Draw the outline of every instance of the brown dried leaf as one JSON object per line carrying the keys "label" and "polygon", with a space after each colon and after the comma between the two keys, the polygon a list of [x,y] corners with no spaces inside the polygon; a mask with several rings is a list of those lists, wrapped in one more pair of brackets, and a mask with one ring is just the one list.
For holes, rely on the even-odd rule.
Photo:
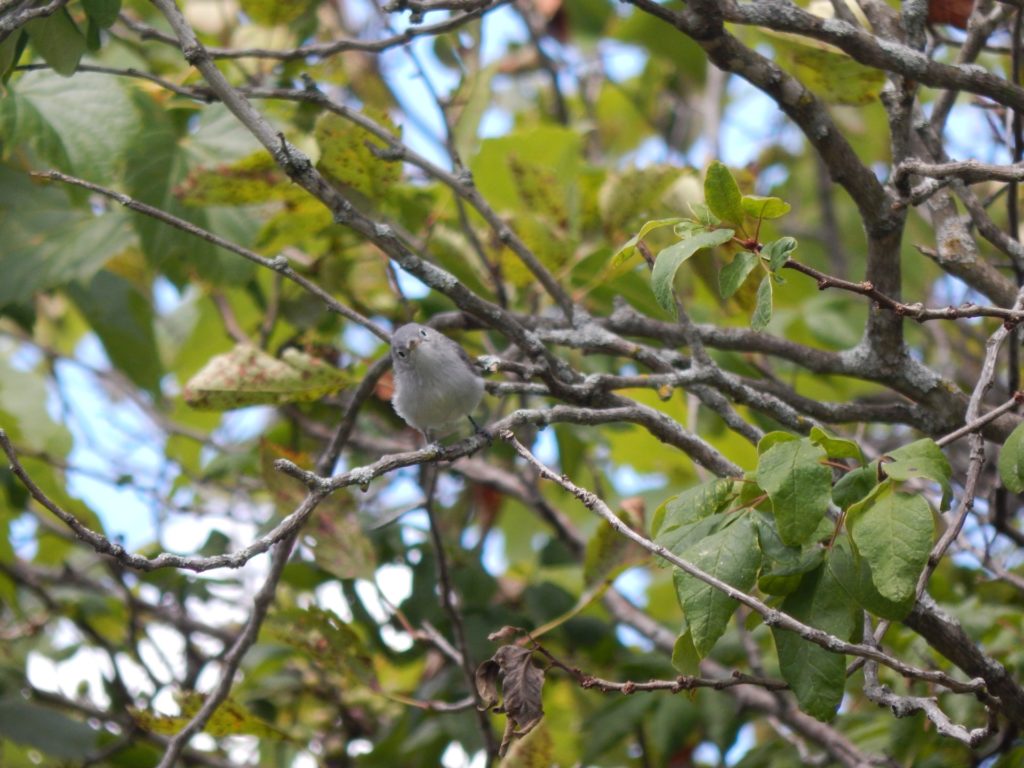
{"label": "brown dried leaf", "polygon": [[489,709],[499,702],[498,687],[499,665],[491,658],[478,665],[475,675],[476,687],[482,702],[482,709]]}
{"label": "brown dried leaf", "polygon": [[502,689],[504,697],[504,708],[509,718],[514,721],[520,734],[524,734],[537,724],[543,716],[542,697],[544,672],[532,663],[532,650],[511,645],[505,645],[498,649],[493,658],[501,667]]}
{"label": "brown dried leaf", "polygon": [[[493,711],[506,713],[508,719],[498,755],[504,755],[512,741],[529,733],[543,718],[542,691],[544,680],[544,671],[533,664],[531,650],[513,645],[502,645],[492,657],[478,666],[475,676],[477,690],[485,708],[489,709],[499,702],[497,684],[500,679],[504,704]],[[511,628],[507,627],[495,633],[492,637],[504,634]]]}

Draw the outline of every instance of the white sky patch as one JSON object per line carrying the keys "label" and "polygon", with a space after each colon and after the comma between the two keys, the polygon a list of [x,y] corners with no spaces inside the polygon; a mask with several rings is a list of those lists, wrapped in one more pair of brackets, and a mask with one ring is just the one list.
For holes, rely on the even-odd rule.
{"label": "white sky patch", "polygon": [[415,300],[425,298],[430,292],[430,288],[418,278],[406,271],[397,264],[393,264],[399,289],[406,298]]}
{"label": "white sky patch", "polygon": [[470,764],[470,757],[462,745],[456,742],[451,742],[442,754],[441,763],[444,768],[469,768]]}
{"label": "white sky patch", "polygon": [[185,290],[181,292],[167,277],[159,276],[154,282],[152,288],[153,303],[157,314],[162,316],[177,310],[197,292],[194,286],[188,285]]}
{"label": "white sky patch", "polygon": [[260,405],[238,409],[223,413],[221,419],[221,425],[214,431],[214,437],[220,441],[230,443],[242,443],[258,437],[276,419],[276,410],[271,406]]}
{"label": "white sky patch", "polygon": [[225,742],[227,746],[228,759],[233,763],[239,765],[256,765],[259,757],[259,747],[260,741],[256,736],[246,735],[229,737]]}
{"label": "white sky patch", "polygon": [[[353,323],[346,325],[345,329],[341,335],[345,346],[354,353],[361,356],[368,356],[377,352],[380,348],[382,343],[380,339],[368,330]],[[389,325],[388,321],[377,319],[385,328]]]}
{"label": "white sky patch", "polygon": [[512,117],[507,110],[501,108],[496,106],[491,106],[485,110],[480,120],[479,127],[479,134],[482,139],[496,137],[502,137],[508,134],[514,127],[514,123]]}
{"label": "white sky patch", "polygon": [[17,556],[29,560],[33,560],[38,551],[38,544],[37,533],[39,526],[37,519],[32,514],[26,513],[15,518],[10,521],[8,530],[9,540]]}
{"label": "white sky patch", "polygon": [[153,681],[140,664],[127,653],[118,653],[115,657],[115,661],[118,671],[128,690],[135,695],[151,697],[156,691]]}
{"label": "white sky patch", "polygon": [[[68,460],[71,465],[110,478],[108,483],[88,475],[72,471],[67,474],[67,489],[72,495],[84,499],[101,517],[108,535],[122,539],[128,548],[135,548],[153,539],[154,530],[149,499],[129,484],[121,488],[114,483],[122,476],[143,485],[154,484],[162,464],[163,442],[157,439],[157,432],[144,413],[129,401],[115,397],[101,388],[93,376],[78,366],[59,360],[55,367],[59,388],[71,414],[59,417],[72,434],[74,441]],[[77,344],[75,356],[94,367],[104,369],[110,367],[102,347],[94,335],[88,334]]]}
{"label": "white sky patch", "polygon": [[380,638],[387,646],[397,653],[401,653],[409,650],[413,646],[414,642],[412,638],[408,633],[401,631],[390,625],[385,625],[380,627]]}
{"label": "white sky patch", "polygon": [[222,672],[222,668],[220,664],[215,662],[210,662],[204,666],[197,677],[195,686],[196,690],[206,693],[212,692],[217,686],[220,680]]}
{"label": "white sky patch", "polygon": [[158,624],[151,624],[147,630],[147,638],[139,643],[139,655],[143,662],[154,674],[160,681],[166,684],[183,677],[185,673],[184,642],[181,636],[174,630],[166,626]]}
{"label": "white sky patch", "polygon": [[618,83],[641,75],[648,57],[646,51],[638,46],[611,39],[605,39],[598,42],[598,51],[601,59],[602,65],[610,80]]}
{"label": "white sky patch", "polygon": [[317,605],[321,608],[332,612],[343,621],[347,623],[352,621],[354,617],[350,606],[343,594],[340,583],[336,581],[331,581],[318,586],[314,592]]}
{"label": "white sky patch", "polygon": [[616,625],[616,636],[623,645],[629,647],[637,648],[648,651],[653,650],[654,646],[650,639],[641,634],[631,627],[623,625]]}
{"label": "white sky patch", "polygon": [[[251,522],[241,521],[217,514],[200,516],[194,513],[183,513],[169,516],[164,526],[162,539],[165,546],[171,551],[192,552],[202,546],[214,530],[219,531],[227,536],[232,545],[252,542],[257,532],[256,525]],[[251,565],[256,558],[246,564]]]}
{"label": "white sky patch", "polygon": [[180,712],[180,708],[171,688],[166,687],[158,691],[151,701],[151,710],[155,713],[165,715],[177,716]]}
{"label": "white sky patch", "polygon": [[82,647],[66,660],[57,663],[37,651],[30,651],[27,657],[26,672],[28,680],[33,687],[43,690],[58,693],[67,698],[74,700],[84,697],[98,708],[107,708],[110,704],[110,700],[105,690],[104,679],[112,677],[113,671],[110,659],[104,651],[89,647]]}
{"label": "white sky patch", "polygon": [[208,734],[204,733],[199,733],[194,736],[190,742],[190,747],[200,751],[206,751],[211,752],[216,748],[217,744],[216,740]]}
{"label": "white sky patch", "polygon": [[753,723],[747,723],[740,728],[737,734],[735,741],[725,754],[725,765],[735,765],[755,746],[756,740],[756,731]]}
{"label": "white sky patch", "polygon": [[484,541],[481,560],[485,570],[493,576],[499,576],[507,572],[509,565],[506,553],[506,541],[504,535],[501,531],[492,529]]}
{"label": "white sky patch", "polygon": [[399,564],[386,564],[377,569],[376,574],[378,587],[388,601],[393,605],[397,606],[412,594],[412,570],[406,566]]}
{"label": "white sky patch", "polygon": [[389,616],[388,612],[382,604],[377,593],[376,587],[370,582],[363,580],[357,580],[355,584],[355,590],[366,610],[376,623],[381,624],[388,620]]}
{"label": "white sky patch", "polygon": [[694,764],[715,765],[720,765],[722,761],[721,753],[719,749],[715,744],[706,741],[701,743],[693,750],[692,757]]}
{"label": "white sky patch", "polygon": [[369,754],[373,751],[373,743],[366,739],[354,739],[349,741],[346,747],[346,751],[349,756],[356,757],[360,755]]}
{"label": "white sky patch", "polygon": [[620,494],[632,495],[664,487],[667,481],[665,475],[658,473],[649,473],[643,474],[639,473],[632,467],[628,465],[620,465],[611,472],[611,482]]}
{"label": "white sky patch", "polygon": [[615,587],[633,603],[639,607],[647,607],[647,590],[651,582],[651,575],[645,568],[635,567],[628,569],[618,576],[614,582]]}
{"label": "white sky patch", "polygon": [[556,464],[558,457],[558,448],[556,435],[554,429],[542,429],[537,435],[531,450],[538,459],[543,463],[550,465]]}

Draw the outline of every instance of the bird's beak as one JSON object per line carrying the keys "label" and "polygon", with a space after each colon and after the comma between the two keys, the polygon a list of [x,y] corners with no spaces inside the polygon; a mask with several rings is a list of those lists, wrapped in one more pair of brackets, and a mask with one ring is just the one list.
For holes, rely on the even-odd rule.
{"label": "bird's beak", "polygon": [[419,339],[413,338],[408,341],[406,348],[408,353],[410,353],[420,344]]}

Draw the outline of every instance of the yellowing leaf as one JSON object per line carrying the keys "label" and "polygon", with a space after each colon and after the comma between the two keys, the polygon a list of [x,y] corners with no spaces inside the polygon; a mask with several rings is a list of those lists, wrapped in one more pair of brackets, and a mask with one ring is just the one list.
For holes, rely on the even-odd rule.
{"label": "yellowing leaf", "polygon": [[[250,735],[265,738],[285,738],[282,733],[269,724],[251,714],[246,708],[229,698],[219,705],[202,731],[217,738],[236,735]],[[206,697],[202,694],[192,691],[179,694],[177,698],[181,712],[178,716],[161,715],[151,711],[132,710],[133,717],[138,725],[148,732],[171,736],[181,731],[205,702]]]}
{"label": "yellowing leaf", "polygon": [[266,26],[285,25],[299,18],[312,5],[311,0],[290,0],[284,3],[277,0],[241,0],[241,7],[245,14],[258,24]]}
{"label": "yellowing leaf", "polygon": [[194,169],[175,191],[176,196],[187,205],[199,206],[222,205],[246,205],[299,196],[305,194],[291,184],[268,153],[260,151],[252,155],[229,164]]}
{"label": "yellowing leaf", "polygon": [[250,345],[240,344],[229,352],[212,358],[185,386],[183,394],[186,403],[195,408],[222,410],[262,404],[275,404],[316,400],[348,384],[347,375],[323,361],[295,349],[287,349],[280,360]]}
{"label": "yellowing leaf", "polygon": [[[333,113],[325,113],[317,121],[314,134],[321,153],[318,169],[345,186],[371,199],[380,200],[391,186],[400,179],[402,168],[401,163],[378,156],[373,150],[381,151],[387,147],[387,143],[360,127]],[[363,112],[397,137],[401,134],[384,111],[367,108]]]}

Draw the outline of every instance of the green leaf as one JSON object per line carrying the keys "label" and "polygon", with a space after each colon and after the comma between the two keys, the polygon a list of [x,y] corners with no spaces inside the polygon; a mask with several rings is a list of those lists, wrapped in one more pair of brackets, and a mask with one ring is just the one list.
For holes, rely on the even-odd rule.
{"label": "green leaf", "polygon": [[116,20],[121,8],[121,0],[82,0],[83,7],[87,15],[91,21],[101,28],[109,28]]}
{"label": "green leaf", "polygon": [[802,547],[787,546],[780,537],[774,519],[761,512],[755,512],[754,519],[759,544],[762,554],[762,563],[758,579],[758,587],[768,594],[787,594],[797,587],[800,582],[799,576],[813,570],[821,564],[825,553],[824,547],[816,543]]}
{"label": "green leaf", "polygon": [[[598,761],[601,755],[623,740],[632,737],[649,719],[651,710],[658,704],[654,697],[647,697],[647,702],[636,696],[607,699],[605,703],[581,723],[581,731],[589,737],[583,740],[582,751],[579,762],[583,765],[591,765]],[[546,766],[559,763],[547,763]]]}
{"label": "green leaf", "polygon": [[131,283],[119,276],[105,270],[98,273],[86,284],[72,284],[65,290],[101,341],[113,365],[124,373],[137,385],[155,395],[159,395],[160,379],[163,373],[153,326],[153,308],[149,299],[141,294]]}
{"label": "green leaf", "polygon": [[[706,493],[700,493],[703,486],[693,488],[679,497],[678,503],[671,500],[658,508],[655,518],[670,505],[674,508],[666,516],[665,523],[659,527],[657,536],[653,540],[671,552],[680,555],[696,542],[713,534],[717,530],[731,521],[727,515],[716,514],[725,510],[735,499],[735,494],[728,480],[714,480],[713,483],[724,483],[719,487],[708,488]],[[657,559],[658,565],[668,566],[663,560]],[[721,487],[728,488],[727,493]]]}
{"label": "green leaf", "polygon": [[1,741],[9,740],[37,749],[41,752],[64,761],[77,761],[95,750],[102,731],[91,729],[86,723],[70,718],[59,712],[26,700],[18,694],[13,694],[0,699],[0,736],[4,737]]}
{"label": "green leaf", "polygon": [[[718,228],[722,222],[711,210],[705,203],[691,202],[689,206],[698,224],[705,229],[711,229]],[[681,236],[692,231],[686,219],[676,227],[676,233]]]}
{"label": "green leaf", "polygon": [[[845,655],[831,652],[787,630],[773,628],[782,676],[790,684],[801,710],[822,721],[830,720],[835,714],[843,697],[845,678]],[[827,567],[823,566],[803,577],[798,589],[786,597],[781,606],[783,611],[801,621],[845,640],[851,639],[857,630],[858,624],[855,605],[851,604]]]}
{"label": "green leaf", "polygon": [[812,443],[821,446],[830,459],[854,459],[860,463],[864,463],[863,453],[859,445],[852,440],[836,437],[824,429],[818,426],[813,426],[809,436]]}
{"label": "green leaf", "polygon": [[833,502],[841,509],[846,509],[853,504],[862,500],[877,486],[878,482],[877,470],[875,465],[856,468],[848,472],[837,481],[832,491]]}
{"label": "green leaf", "polygon": [[0,305],[31,302],[35,292],[63,286],[75,280],[88,280],[111,258],[129,247],[134,241],[127,216],[119,209],[98,216],[87,210],[72,207],[65,191],[56,186],[35,184],[26,176],[0,164],[0,229],[3,233],[3,245],[0,250]]}
{"label": "green leaf", "polygon": [[[607,520],[602,520],[594,534],[588,540],[584,554],[583,571],[584,583],[588,586],[611,580],[628,567],[646,559],[646,552],[634,542],[618,533]],[[617,517],[630,528],[642,530],[643,520],[630,509],[624,508],[616,511]]]}
{"label": "green leaf", "polygon": [[651,524],[651,532],[654,537],[681,526],[689,524],[718,512],[725,508],[735,497],[735,483],[730,478],[716,478],[665,500],[654,513]]}
{"label": "green leaf", "polygon": [[732,239],[735,232],[731,229],[716,229],[702,232],[662,250],[656,258],[651,278],[652,289],[659,306],[676,316],[674,285],[676,272],[681,265],[698,251],[720,245]]}
{"label": "green leaf", "polygon": [[765,434],[758,443],[757,448],[758,457],[764,454],[775,445],[781,443],[798,441],[802,439],[790,433],[778,430],[774,430]]}
{"label": "green leaf", "polygon": [[[535,128],[516,131],[500,137],[488,138],[481,142],[480,150],[470,163],[474,181],[483,196],[500,212],[517,212],[550,213],[558,218],[568,215],[568,205],[576,198],[581,162],[582,140],[577,132],[564,127],[546,125]],[[651,183],[650,179],[641,178],[639,184]]]}
{"label": "green leaf", "polygon": [[[55,457],[65,457],[72,446],[72,439],[67,427],[54,421],[47,410],[46,398],[39,395],[47,390],[47,380],[40,372],[20,370],[7,359],[8,349],[0,352],[0,424],[19,447],[45,453]],[[20,483],[15,487],[21,488]]]}
{"label": "green leaf", "polygon": [[782,542],[791,546],[799,546],[808,542],[826,513],[831,496],[831,470],[820,463],[825,457],[824,450],[805,439],[780,443],[771,448],[760,457],[756,474],[758,485],[769,495]]}
{"label": "green leaf", "polygon": [[364,533],[358,520],[354,514],[341,515],[333,514],[330,508],[318,509],[314,517],[306,527],[308,534],[315,543],[313,547],[314,559],[324,570],[339,579],[372,579],[377,565],[376,553],[372,543]]}
{"label": "green leaf", "polygon": [[790,258],[790,254],[797,248],[797,242],[794,238],[786,236],[765,244],[762,249],[761,256],[769,261],[769,269],[773,274],[779,271]]}
{"label": "green leaf", "polygon": [[49,16],[31,21],[24,25],[32,45],[36,52],[60,75],[68,76],[74,73],[82,56],[87,49],[85,38],[64,7]]}
{"label": "green leaf", "polygon": [[751,318],[751,328],[756,331],[761,331],[765,329],[770,321],[772,316],[772,298],[773,292],[771,279],[771,275],[766,275],[762,280],[757,291],[755,308]]}
{"label": "green leaf", "polygon": [[[743,516],[721,530],[695,543],[682,553],[682,557],[711,575],[744,592],[753,587],[761,559],[752,522],[749,517]],[[695,650],[702,658],[706,656],[724,632],[737,603],[715,588],[677,569],[674,572],[674,584],[692,636]]]}
{"label": "green leaf", "polygon": [[744,195],[741,200],[743,210],[748,216],[758,219],[775,219],[787,214],[791,209],[790,204],[777,197],[768,197],[753,195]]}
{"label": "green leaf", "polygon": [[719,161],[714,161],[709,166],[706,173],[704,184],[705,200],[708,207],[718,218],[732,225],[737,229],[741,229],[744,218],[744,212],[742,204],[742,197],[737,184],[729,169]]}
{"label": "green leaf", "polygon": [[656,229],[668,226],[672,226],[680,223],[683,219],[676,217],[649,221],[644,224],[636,235],[631,238],[612,255],[611,260],[611,267],[616,268],[620,266],[630,259],[635,253],[637,244],[648,234],[652,231]]}
{"label": "green leaf", "polygon": [[[176,191],[195,164],[223,163],[252,154],[257,147],[253,140],[222,105],[206,106],[196,121],[191,109],[170,109],[156,102],[147,94],[135,90],[133,97],[134,112],[128,112],[140,126],[125,149],[124,184],[129,195],[206,229],[212,229],[241,245],[248,246],[258,230],[258,221],[252,213],[246,217],[249,227],[235,226],[228,232],[222,224],[228,211],[237,220],[242,209],[200,208],[185,205],[176,197]],[[180,286],[198,279],[232,285],[243,284],[254,272],[255,266],[234,254],[225,252],[200,239],[145,216],[135,215],[132,220],[147,261]]]}
{"label": "green leaf", "polygon": [[133,89],[117,77],[81,71],[71,80],[47,71],[34,71],[20,75],[11,89],[0,101],[0,133],[5,141],[30,147],[44,164],[97,183],[108,183],[117,179],[124,152],[133,137],[144,130],[130,98]]}
{"label": "green leaf", "polygon": [[998,470],[1002,483],[1006,489],[1013,493],[1024,493],[1024,423],[1021,423],[1013,430],[1000,451],[998,459]]}
{"label": "green leaf", "polygon": [[732,261],[721,269],[719,275],[719,292],[723,299],[731,297],[743,284],[758,262],[757,255],[749,251],[739,251]]}
{"label": "green leaf", "polygon": [[[16,63],[23,46],[23,42],[27,37],[22,30],[15,30],[6,37],[0,44],[0,76],[4,77],[4,82]],[[9,98],[12,96],[8,93],[4,98]]]}
{"label": "green leaf", "polygon": [[884,598],[897,603],[903,602],[914,595],[918,578],[926,563],[934,538],[934,520],[928,502],[920,495],[896,492],[891,483],[884,483],[878,492],[852,506],[847,512],[846,525],[858,553],[870,566],[874,585]]}
{"label": "green leaf", "polygon": [[500,68],[500,62],[496,61],[475,71],[463,71],[462,82],[456,92],[451,95],[460,106],[452,132],[452,140],[459,157],[466,158],[473,156],[480,141],[479,126],[487,110],[491,105],[494,94],[492,86],[493,80]]}
{"label": "green leaf", "polygon": [[882,462],[882,471],[893,480],[904,481],[914,477],[920,477],[932,480],[940,485],[943,493],[940,508],[944,510],[948,509],[953,494],[950,482],[952,474],[949,462],[941,448],[931,438],[924,438],[889,452],[886,456],[894,461]]}
{"label": "green leaf", "polygon": [[699,664],[701,658],[694,647],[693,638],[688,629],[678,635],[674,644],[671,660],[673,666],[680,675],[700,675]]}
{"label": "green leaf", "polygon": [[375,679],[373,660],[365,644],[358,633],[330,610],[313,606],[308,608],[284,608],[276,610],[269,616],[263,633],[267,638],[300,651],[302,659],[338,676],[351,685],[370,685]]}
{"label": "green leaf", "polygon": [[914,593],[901,602],[895,602],[882,596],[875,586],[870,564],[854,550],[847,532],[843,531],[839,535],[830,550],[826,562],[828,568],[851,602],[880,617],[896,621],[902,620],[909,612],[915,601]]}

